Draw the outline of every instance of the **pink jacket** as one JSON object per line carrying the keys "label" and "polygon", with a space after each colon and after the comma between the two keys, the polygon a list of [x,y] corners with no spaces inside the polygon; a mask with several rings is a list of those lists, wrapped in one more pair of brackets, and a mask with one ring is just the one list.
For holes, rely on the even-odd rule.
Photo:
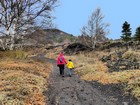
{"label": "pink jacket", "polygon": [[[63,56],[62,52],[57,59],[57,65],[63,65],[67,63],[64,57]],[[62,61],[61,63],[60,59],[61,57]]]}

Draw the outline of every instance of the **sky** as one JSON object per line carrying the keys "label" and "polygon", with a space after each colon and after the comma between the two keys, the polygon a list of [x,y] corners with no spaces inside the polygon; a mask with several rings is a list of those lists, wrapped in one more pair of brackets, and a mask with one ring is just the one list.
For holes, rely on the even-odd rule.
{"label": "sky", "polygon": [[54,21],[58,29],[59,29],[70,34],[75,35],[73,36],[81,35],[81,31],[80,31],[84,25],[86,25],[92,13],[98,8],[100,8],[102,13],[104,16],[103,22],[106,23],[110,23],[110,26],[107,28],[111,31],[110,32],[107,36],[108,38],[113,39],[119,39],[121,35],[122,27],[123,23],[126,21],[130,24],[131,32],[132,30],[132,35],[134,34],[137,27],[140,26],[140,8],[139,3],[140,5],[140,0],[59,0],[58,6],[54,11],[54,15],[56,18]]}

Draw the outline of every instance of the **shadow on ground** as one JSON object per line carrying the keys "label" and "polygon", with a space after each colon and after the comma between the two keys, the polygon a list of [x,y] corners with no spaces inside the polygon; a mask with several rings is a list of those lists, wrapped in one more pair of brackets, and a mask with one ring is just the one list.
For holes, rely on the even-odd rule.
{"label": "shadow on ground", "polygon": [[91,81],[89,82],[88,80],[88,83],[92,85],[93,88],[100,90],[103,95],[104,95],[108,98],[112,98],[113,101],[114,99],[117,103],[119,105],[122,103],[126,103],[126,105],[140,105],[140,104],[137,99],[135,99],[132,95],[128,94],[125,94],[124,90],[122,89],[124,88],[123,84],[108,84],[104,85],[96,81]]}

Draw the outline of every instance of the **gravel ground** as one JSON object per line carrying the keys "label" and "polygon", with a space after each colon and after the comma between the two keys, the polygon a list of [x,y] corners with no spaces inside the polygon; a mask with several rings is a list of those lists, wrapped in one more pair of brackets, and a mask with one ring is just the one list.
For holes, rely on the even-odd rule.
{"label": "gravel ground", "polygon": [[46,105],[140,105],[136,101],[134,104],[133,100],[134,101],[132,97],[131,96],[127,97],[124,98],[123,94],[119,88],[115,86],[105,86],[93,81],[91,82],[87,82],[82,80],[76,75],[75,74],[71,77],[70,77],[66,74],[67,70],[66,68],[65,71],[65,77],[61,77],[59,74],[59,69],[56,65],[56,61],[54,60],[49,59],[45,58],[43,54],[40,55],[38,55],[37,58],[38,59],[43,62],[47,62],[45,61],[52,63],[53,67],[52,73],[51,73],[49,81],[49,87],[48,91],[45,94],[47,98],[47,102]]}

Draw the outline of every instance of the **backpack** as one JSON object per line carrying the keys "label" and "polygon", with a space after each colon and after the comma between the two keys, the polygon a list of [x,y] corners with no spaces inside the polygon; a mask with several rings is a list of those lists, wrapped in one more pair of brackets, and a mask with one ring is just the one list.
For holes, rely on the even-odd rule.
{"label": "backpack", "polygon": [[60,63],[63,63],[63,59],[64,58],[60,57]]}

